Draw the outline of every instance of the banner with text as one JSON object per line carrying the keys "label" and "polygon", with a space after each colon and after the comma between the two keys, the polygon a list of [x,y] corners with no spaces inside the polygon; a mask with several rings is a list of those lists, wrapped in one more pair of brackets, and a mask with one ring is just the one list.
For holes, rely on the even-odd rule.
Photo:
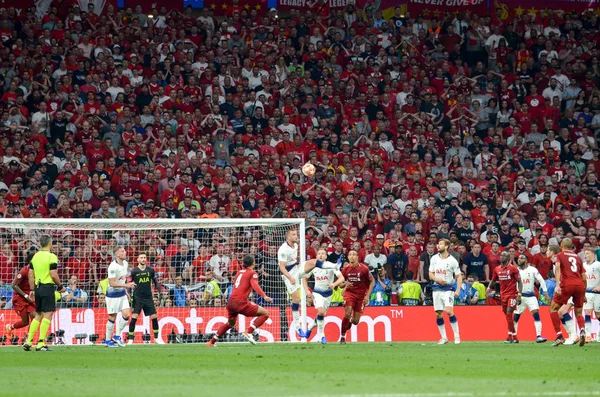
{"label": "banner with text", "polygon": [[[354,342],[431,342],[439,340],[439,335],[434,312],[432,307],[415,307],[397,306],[395,307],[367,307],[358,325],[351,328],[347,335],[347,340]],[[160,331],[159,344],[167,343],[169,334],[208,334],[216,332],[219,326],[227,321],[226,310],[222,308],[158,308]],[[489,341],[506,339],[507,331],[505,318],[499,306],[476,307],[456,307],[455,310],[460,326],[462,341]],[[76,344],[75,334],[99,334],[101,339],[105,331],[107,316],[105,309],[60,309],[54,315],[51,328],[51,332],[61,329],[65,331],[64,340],[66,344]],[[266,329],[259,330],[261,342],[281,342],[280,315],[278,308],[268,307],[271,314]],[[330,308],[325,319],[325,335],[330,342],[339,341],[343,308]],[[519,321],[519,340],[535,340],[535,331],[532,316],[527,313]],[[554,335],[549,315],[548,307],[542,307],[540,312],[544,329],[543,335],[550,340]],[[148,316],[138,320],[136,328],[136,343],[141,343],[141,334],[152,329]],[[18,320],[17,315],[12,311],[0,309],[0,327]],[[250,320],[240,315],[237,326],[238,330],[244,330],[248,325]],[[309,325],[316,316],[315,308],[309,308],[308,317]],[[299,340],[295,332],[291,331],[287,339],[293,342]],[[309,342],[319,342],[315,330]],[[598,323],[594,321],[592,334],[598,332]],[[21,339],[25,334],[25,329],[15,332]],[[289,323],[292,319],[289,308],[286,312]],[[446,323],[448,335],[452,336],[450,325]]]}

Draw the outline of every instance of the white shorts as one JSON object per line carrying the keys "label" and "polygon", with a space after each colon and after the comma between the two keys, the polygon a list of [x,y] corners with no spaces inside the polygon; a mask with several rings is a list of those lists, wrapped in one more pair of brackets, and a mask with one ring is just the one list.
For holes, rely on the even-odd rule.
{"label": "white shorts", "polygon": [[129,301],[127,296],[122,296],[124,297],[112,298],[106,297],[106,306],[108,314],[116,314],[122,311],[122,310],[130,308]]}
{"label": "white shorts", "polygon": [[304,271],[304,264],[300,264],[296,266],[291,270],[287,272],[295,279],[295,284],[292,284],[288,278],[284,275],[281,276],[284,282],[287,291],[290,296],[295,292],[301,288],[301,280],[306,277],[306,273]]}
{"label": "white shorts", "polygon": [[583,309],[586,310],[590,310],[590,309],[597,313],[600,312],[600,294],[586,292],[586,301],[584,304]]}
{"label": "white shorts", "polygon": [[521,303],[517,308],[515,312],[516,314],[520,314],[524,313],[527,308],[531,313],[534,310],[539,310],[539,304],[537,299],[534,295],[533,297],[522,297],[521,299]]}
{"label": "white shorts", "polygon": [[327,297],[323,297],[320,293],[316,292],[313,292],[313,296],[314,306],[316,308],[323,308],[325,312],[326,311],[327,311],[331,303],[332,297],[332,295],[331,295]]}
{"label": "white shorts", "polygon": [[433,302],[434,310],[437,311],[443,310],[447,307],[453,307],[454,303],[454,291],[444,291],[435,290],[433,293]]}

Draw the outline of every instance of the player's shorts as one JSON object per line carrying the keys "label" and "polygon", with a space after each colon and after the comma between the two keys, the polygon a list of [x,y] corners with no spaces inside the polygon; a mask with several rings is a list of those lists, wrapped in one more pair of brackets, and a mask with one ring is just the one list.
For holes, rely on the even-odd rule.
{"label": "player's shorts", "polygon": [[358,296],[350,294],[345,294],[344,297],[344,307],[352,307],[352,310],[356,313],[362,313],[364,310],[365,305],[364,304],[364,295],[362,298]]}
{"label": "player's shorts", "polygon": [[521,314],[525,312],[526,308],[527,309],[531,312],[535,310],[539,310],[539,306],[538,299],[534,296],[532,297],[522,297],[521,300],[521,304],[519,304],[515,311],[517,314]]}
{"label": "player's shorts", "polygon": [[283,275],[281,276],[284,282],[287,291],[290,296],[295,292],[301,288],[301,282],[302,278],[306,277],[306,273],[304,271],[304,265],[303,263],[294,267],[292,270],[288,271],[291,276],[295,279],[295,284],[292,284],[287,277]]}
{"label": "player's shorts", "polygon": [[313,291],[313,295],[314,307],[317,308],[323,308],[325,312],[326,311],[327,311],[331,303],[332,297],[332,295],[325,297],[319,293]]}
{"label": "player's shorts", "polygon": [[579,286],[567,285],[561,288],[561,294],[554,294],[552,301],[562,306],[568,303],[570,298],[573,298],[573,304],[575,308],[579,308],[583,307],[585,295],[585,286]]}
{"label": "player's shorts", "polygon": [[258,305],[252,302],[248,301],[243,301],[229,300],[227,304],[228,318],[230,320],[236,321],[239,314],[241,314],[247,317],[256,317],[259,307]]}
{"label": "player's shorts", "polygon": [[447,307],[454,307],[454,291],[434,290],[432,294],[434,310],[439,311],[443,310]]}
{"label": "player's shorts", "polygon": [[44,312],[44,313],[56,311],[55,284],[42,284],[35,288],[35,303],[36,307],[35,311],[39,313]]}
{"label": "player's shorts", "polygon": [[129,302],[126,295],[121,297],[113,298],[105,297],[106,302],[106,306],[108,314],[116,314],[126,309],[130,308]]}
{"label": "player's shorts", "polygon": [[15,294],[12,302],[13,304],[13,308],[19,317],[29,316],[27,314],[36,312],[36,307],[35,303],[30,303],[26,300]]}
{"label": "player's shorts", "polygon": [[511,309],[516,312],[517,306],[517,295],[513,295],[515,296],[501,296],[501,306],[504,313],[507,313],[509,309]]}
{"label": "player's shorts", "polygon": [[600,312],[600,294],[598,293],[594,293],[586,292],[585,297],[586,295],[586,301],[584,304],[583,308],[586,310],[592,310],[597,313]]}
{"label": "player's shorts", "polygon": [[149,316],[156,314],[156,309],[152,298],[148,299],[138,298],[133,297],[133,314],[139,314],[143,309],[144,315]]}

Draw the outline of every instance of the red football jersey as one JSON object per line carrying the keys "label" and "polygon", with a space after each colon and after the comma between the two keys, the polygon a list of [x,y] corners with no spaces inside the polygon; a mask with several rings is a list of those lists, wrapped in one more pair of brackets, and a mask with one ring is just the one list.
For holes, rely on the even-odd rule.
{"label": "red football jersey", "polygon": [[583,263],[580,257],[572,251],[568,250],[564,250],[556,255],[555,260],[560,266],[560,283],[561,287],[568,286],[585,286],[582,276],[584,272]]}
{"label": "red football jersey", "polygon": [[[26,295],[30,294],[31,291],[29,283],[28,274],[30,266],[28,264],[27,266],[23,266],[16,276],[16,278],[18,281],[18,286]],[[24,300],[24,298],[23,298],[15,292],[13,297],[17,300]]]}
{"label": "red football jersey", "polygon": [[234,280],[230,300],[243,301],[248,300],[249,295],[252,289],[259,295],[265,298],[265,294],[261,288],[258,283],[258,274],[254,270],[250,269],[244,269],[239,271]]}
{"label": "red football jersey", "polygon": [[499,281],[500,287],[500,293],[503,298],[514,296],[516,297],[518,293],[517,287],[517,283],[520,279],[520,275],[519,271],[517,267],[511,264],[510,264],[505,268],[501,266],[497,266],[494,270],[492,274],[492,281]]}
{"label": "red football jersey", "polygon": [[350,265],[345,266],[342,271],[342,275],[344,276],[345,280],[351,283],[353,285],[346,287],[346,293],[354,295],[359,296],[363,299],[369,288],[372,277],[369,268],[364,264],[360,263],[354,267]]}

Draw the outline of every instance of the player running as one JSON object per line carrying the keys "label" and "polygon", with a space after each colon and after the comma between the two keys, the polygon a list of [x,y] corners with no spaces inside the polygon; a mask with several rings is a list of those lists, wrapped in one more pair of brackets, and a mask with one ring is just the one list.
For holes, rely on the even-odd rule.
{"label": "player running", "polygon": [[[334,289],[344,282],[344,278],[341,272],[336,269],[328,269],[314,268],[307,276],[302,279],[305,291],[307,291],[307,298],[313,298],[315,308],[317,309],[317,316],[315,320],[306,332],[301,331],[300,336],[307,339],[309,338],[314,328],[318,326],[318,330],[320,337],[320,341],[323,345],[327,343],[324,333],[324,317],[330,305]],[[327,253],[324,249],[320,249],[317,253],[317,260],[326,261]],[[312,292],[309,291],[307,282],[311,275],[314,276],[315,282],[314,287]]]}
{"label": "player running", "polygon": [[16,276],[12,283],[12,288],[15,292],[12,302],[14,310],[21,319],[13,324],[6,324],[6,333],[7,341],[10,341],[13,337],[14,330],[26,327],[35,317],[36,308],[34,300],[34,295],[31,290],[29,281],[30,263],[36,251],[32,248],[29,252],[25,260],[25,263]]}
{"label": "player running", "polygon": [[315,267],[325,269],[335,269],[339,268],[341,261],[336,264],[323,260],[310,260],[306,262],[301,266],[298,261],[298,232],[294,229],[290,229],[286,234],[286,241],[280,247],[278,251],[278,260],[281,273],[286,289],[292,300],[292,305],[293,323],[289,328],[296,328],[299,335],[303,334],[299,324],[300,315],[299,311],[300,303],[300,295],[301,279],[307,276]]}
{"label": "player running", "polygon": [[[586,336],[585,325],[585,321],[582,314],[585,295],[586,283],[586,273],[583,267],[583,262],[579,256],[572,251],[573,247],[573,241],[568,238],[564,238],[561,242],[561,249],[562,251],[553,255],[556,284],[555,291],[550,309],[550,315],[557,337],[553,345],[556,346],[563,344],[571,345],[576,343],[576,339],[575,332],[569,334],[569,340],[565,341],[561,331],[560,325],[561,321],[559,314],[559,309],[568,303],[569,299],[573,297],[573,302],[577,323],[580,328],[579,342],[580,346],[584,346]],[[574,326],[567,327],[567,322],[565,322],[565,327],[569,332],[569,328],[574,331]],[[548,251],[556,252],[556,247],[551,246]]]}
{"label": "player running", "polygon": [[253,256],[249,255],[243,259],[243,265],[244,269],[238,272],[234,280],[230,297],[227,304],[228,318],[228,322],[223,324],[212,338],[206,345],[208,347],[213,347],[219,339],[231,328],[235,326],[239,314],[249,317],[257,317],[242,334],[251,344],[257,344],[252,334],[257,329],[265,323],[269,317],[269,312],[264,308],[248,300],[251,291],[253,290],[269,304],[274,300],[266,295],[258,283],[258,274],[254,271],[255,265],[255,261]]}
{"label": "player running", "polygon": [[351,328],[352,324],[357,325],[359,322],[365,307],[369,301],[369,297],[374,286],[375,281],[368,267],[364,264],[359,262],[357,251],[351,250],[348,254],[348,258],[349,264],[343,268],[341,273],[345,280],[345,287],[343,295],[344,299],[345,316],[342,322],[341,329],[340,344],[346,344],[346,332]]}
{"label": "player running", "polygon": [[[586,302],[584,303],[585,327],[588,338],[591,336],[591,317],[592,311],[594,311],[597,319],[600,319],[600,263],[596,259],[596,252],[592,249],[585,249],[584,254],[585,262],[584,266],[586,273],[587,284],[586,287]],[[600,332],[597,332],[595,341],[600,343]]]}
{"label": "player running", "polygon": [[[438,343],[440,345],[448,343],[443,314],[445,311],[448,317],[453,331],[455,344],[460,344],[459,326],[453,310],[454,298],[458,297],[463,282],[461,273],[458,262],[449,252],[450,242],[446,239],[440,239],[437,244],[438,254],[431,257],[429,271],[429,277],[433,284],[433,303],[436,316],[436,321],[441,337]],[[456,278],[456,289],[453,288],[453,283]]]}
{"label": "player running", "polygon": [[521,300],[523,285],[518,268],[510,263],[510,254],[507,252],[502,252],[500,256],[500,266],[495,267],[492,273],[492,277],[488,289],[488,295],[493,289],[497,280],[500,285],[500,293],[502,310],[506,317],[508,328],[508,337],[504,343],[519,343],[516,333],[513,314],[516,310],[517,306],[521,304]]}
{"label": "player running", "polygon": [[[129,303],[126,288],[136,288],[135,282],[126,282],[128,274],[128,263],[125,259],[127,255],[124,248],[121,246],[114,251],[115,259],[108,267],[108,279],[109,283],[106,294],[106,306],[109,317],[106,326],[105,345],[112,348],[120,346],[124,348],[125,344],[121,337],[124,328],[131,314],[131,309]],[[121,312],[122,316],[119,320],[116,333],[112,336],[118,312]]]}
{"label": "player running", "polygon": [[514,318],[515,340],[517,340],[518,326],[518,322],[521,315],[528,308],[533,317],[535,326],[537,343],[543,343],[548,340],[542,337],[542,324],[539,313],[539,303],[534,290],[536,281],[540,287],[540,291],[545,297],[548,302],[550,301],[544,279],[536,268],[528,265],[528,259],[526,255],[520,254],[517,259],[521,280],[523,284],[521,302],[515,311]]}
{"label": "player running", "polygon": [[133,291],[133,311],[129,325],[128,340],[128,344],[133,344],[134,340],[134,335],[137,318],[143,309],[144,315],[149,316],[152,322],[152,326],[154,337],[154,343],[157,343],[159,332],[159,326],[156,309],[153,301],[152,282],[158,291],[161,292],[161,287],[156,276],[154,268],[147,266],[147,255],[142,253],[137,257],[138,266],[131,270],[131,280],[136,285]]}

